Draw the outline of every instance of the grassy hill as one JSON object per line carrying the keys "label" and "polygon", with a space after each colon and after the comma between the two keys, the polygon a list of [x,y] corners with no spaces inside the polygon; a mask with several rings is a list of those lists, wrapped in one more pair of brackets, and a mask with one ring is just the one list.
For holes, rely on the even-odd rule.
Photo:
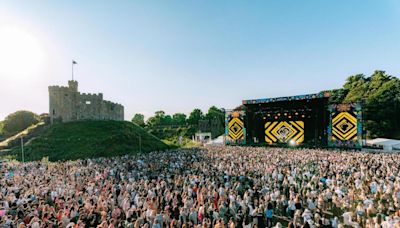
{"label": "grassy hill", "polygon": [[[39,160],[44,157],[48,157],[50,161],[63,160],[69,160],[93,157],[102,157],[115,156],[127,154],[131,154],[139,152],[139,134],[141,137],[141,146],[142,152],[147,152],[157,150],[163,150],[169,147],[156,137],[148,133],[142,128],[130,122],[114,121],[80,121],[78,122],[73,122],[56,124],[47,129],[39,136],[26,143],[25,148],[25,160]],[[20,160],[21,156],[20,148],[18,147],[12,150],[10,155]]]}
{"label": "grassy hill", "polygon": [[3,121],[0,121],[0,141],[4,139],[3,130],[3,125],[4,125]]}

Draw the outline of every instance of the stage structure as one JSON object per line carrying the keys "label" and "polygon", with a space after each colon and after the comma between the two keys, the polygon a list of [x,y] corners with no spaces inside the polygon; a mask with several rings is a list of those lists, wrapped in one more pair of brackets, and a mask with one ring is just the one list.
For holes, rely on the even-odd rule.
{"label": "stage structure", "polygon": [[232,111],[226,112],[226,144],[233,145],[275,145],[315,147],[357,148],[361,148],[362,135],[361,110],[361,105],[357,104],[351,104],[329,105],[329,100],[330,94],[326,92],[321,93],[287,97],[247,100],[243,100],[241,111]]}
{"label": "stage structure", "polygon": [[245,115],[244,111],[226,111],[225,122],[225,135],[226,135],[225,139],[225,143],[229,145],[242,145],[246,144],[246,129],[244,123],[244,119]]}
{"label": "stage structure", "polygon": [[362,148],[362,108],[360,103],[350,104],[329,105],[330,117],[330,123],[328,129],[328,147],[333,147]]}

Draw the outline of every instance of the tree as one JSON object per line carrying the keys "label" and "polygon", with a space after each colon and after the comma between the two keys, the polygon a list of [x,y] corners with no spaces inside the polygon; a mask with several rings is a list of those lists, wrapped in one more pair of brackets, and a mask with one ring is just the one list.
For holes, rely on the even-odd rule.
{"label": "tree", "polygon": [[155,117],[159,118],[160,119],[164,118],[165,114],[165,112],[161,110],[160,111],[156,111],[155,113]]}
{"label": "tree", "polygon": [[28,111],[17,111],[7,116],[3,122],[3,128],[4,134],[9,136],[17,133],[25,129],[30,126],[39,122],[39,116],[36,114],[32,112]]}
{"label": "tree", "polygon": [[206,113],[206,118],[208,121],[210,127],[210,131],[211,131],[213,137],[219,136],[219,135],[223,134],[224,130],[225,115],[225,111],[224,109],[220,109],[215,106],[211,106],[208,110],[207,115]]}
{"label": "tree", "polygon": [[331,94],[330,98],[329,99],[329,103],[331,104],[338,103],[342,103],[347,95],[349,91],[343,88],[339,88],[341,89],[336,89],[327,91],[323,91],[323,92],[327,92]]}
{"label": "tree", "polygon": [[400,92],[400,79],[387,75],[384,71],[376,71],[371,77],[368,86],[368,93],[365,97],[365,110],[367,122],[365,123],[370,136],[375,137],[392,137],[397,134],[400,127],[398,119],[399,119],[400,113],[398,95]]}
{"label": "tree", "polygon": [[147,125],[152,127],[162,125],[164,120],[163,120],[165,117],[165,112],[163,111],[156,111],[154,116],[149,118],[147,122]]}
{"label": "tree", "polygon": [[400,92],[400,80],[397,78],[386,74],[385,71],[375,71],[369,78],[362,74],[359,74],[348,77],[342,89],[332,91],[332,95],[330,99],[330,103],[363,102],[363,116],[366,129],[369,137],[395,137],[400,133],[398,129],[400,129],[400,100],[399,96]]}
{"label": "tree", "polygon": [[200,120],[204,119],[204,117],[203,112],[199,109],[194,109],[190,114],[188,119],[188,123],[195,125],[197,125]]}
{"label": "tree", "polygon": [[4,125],[3,121],[0,121],[0,136],[3,135],[3,125]]}
{"label": "tree", "polygon": [[172,125],[173,123],[173,118],[169,115],[164,115],[164,116],[161,120],[161,124],[164,125]]}
{"label": "tree", "polygon": [[210,120],[213,119],[219,119],[223,120],[225,115],[225,110],[217,108],[216,106],[211,106],[208,110],[207,115],[206,113],[206,118]]}
{"label": "tree", "polygon": [[369,80],[368,78],[367,80],[363,74],[358,74],[349,77],[343,87],[344,91],[348,91],[345,98],[344,97],[344,102],[353,102],[360,101],[364,96],[368,90],[368,86]]}
{"label": "tree", "polygon": [[136,113],[138,114],[135,114],[131,121],[132,122],[142,127],[146,126],[145,125],[144,116],[143,114]]}
{"label": "tree", "polygon": [[175,115],[174,113],[172,117],[173,119],[173,123],[176,125],[185,125],[186,123],[186,115],[183,113],[175,113]]}

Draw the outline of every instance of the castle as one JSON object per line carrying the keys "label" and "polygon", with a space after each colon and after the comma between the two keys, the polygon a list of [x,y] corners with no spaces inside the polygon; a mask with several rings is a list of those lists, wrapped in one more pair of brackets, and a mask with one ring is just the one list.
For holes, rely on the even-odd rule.
{"label": "castle", "polygon": [[109,101],[103,100],[103,93],[95,94],[78,93],[78,82],[74,80],[68,80],[68,87],[62,86],[49,86],[49,114],[51,123],[75,121],[80,120],[117,120],[124,121],[124,107],[120,104],[114,103]]}

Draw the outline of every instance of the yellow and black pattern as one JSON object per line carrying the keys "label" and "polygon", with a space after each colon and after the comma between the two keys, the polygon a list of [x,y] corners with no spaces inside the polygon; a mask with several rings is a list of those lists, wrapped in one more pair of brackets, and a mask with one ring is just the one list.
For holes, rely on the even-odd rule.
{"label": "yellow and black pattern", "polygon": [[228,124],[228,138],[232,140],[243,140],[244,138],[244,123],[239,117],[235,117],[231,119],[230,120]]}
{"label": "yellow and black pattern", "polygon": [[357,139],[357,113],[355,112],[340,112],[336,113],[332,113],[332,140],[336,140],[347,141],[351,140],[356,141]]}
{"label": "yellow and black pattern", "polygon": [[297,144],[303,143],[304,139],[304,122],[302,121],[275,121],[273,122],[266,122],[265,125],[265,141],[270,144],[277,143],[286,143],[292,140]]}

